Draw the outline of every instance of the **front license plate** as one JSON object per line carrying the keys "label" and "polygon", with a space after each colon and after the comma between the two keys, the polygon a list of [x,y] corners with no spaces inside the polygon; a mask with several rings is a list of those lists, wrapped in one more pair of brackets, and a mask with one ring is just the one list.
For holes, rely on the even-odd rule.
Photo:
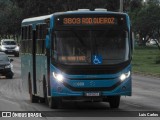
{"label": "front license plate", "polygon": [[100,96],[100,92],[87,92],[86,91],[85,96]]}
{"label": "front license plate", "polygon": [[8,50],[8,52],[14,52],[12,50]]}

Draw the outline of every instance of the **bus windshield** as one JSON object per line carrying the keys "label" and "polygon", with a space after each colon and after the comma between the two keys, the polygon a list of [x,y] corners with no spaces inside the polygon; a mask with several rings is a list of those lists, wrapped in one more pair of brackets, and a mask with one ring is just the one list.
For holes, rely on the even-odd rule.
{"label": "bus windshield", "polygon": [[106,30],[76,30],[56,31],[54,33],[54,38],[52,46],[53,50],[52,51],[52,56],[55,61],[62,64],[71,65],[90,65],[94,64],[92,59],[94,55],[97,55],[101,56],[102,60],[102,65],[118,64],[127,61],[129,58],[129,45],[128,32],[124,30],[114,30],[110,29]]}

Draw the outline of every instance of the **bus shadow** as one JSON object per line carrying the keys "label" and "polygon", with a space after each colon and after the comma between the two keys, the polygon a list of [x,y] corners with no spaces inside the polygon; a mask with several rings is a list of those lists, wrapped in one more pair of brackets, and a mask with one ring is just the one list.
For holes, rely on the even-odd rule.
{"label": "bus shadow", "polygon": [[[115,113],[113,112],[119,111],[123,111],[120,109],[112,109],[110,108],[108,103],[102,102],[63,102],[63,105],[61,106],[57,109],[51,109],[49,108],[48,111],[41,111],[43,115],[43,116],[50,117],[105,117],[109,115],[109,116],[113,114]],[[46,108],[49,107],[46,104],[42,104],[38,103],[42,106]]]}

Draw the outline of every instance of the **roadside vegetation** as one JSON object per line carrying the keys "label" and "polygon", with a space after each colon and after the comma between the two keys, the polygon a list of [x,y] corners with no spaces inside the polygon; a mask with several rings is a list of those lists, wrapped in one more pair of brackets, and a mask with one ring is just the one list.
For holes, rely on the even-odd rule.
{"label": "roadside vegetation", "polygon": [[[120,0],[0,0],[0,39],[5,38],[13,38],[18,40],[19,37],[21,33],[21,21],[26,18],[39,16],[51,14],[55,12],[68,11],[87,8],[86,9],[94,10],[96,8],[105,8],[109,11],[119,11],[120,7]],[[136,37],[138,34],[138,40],[139,44],[144,45],[150,39],[156,39],[160,41],[160,5],[159,6],[160,2],[159,0],[145,0],[148,1],[144,3],[144,0],[123,0],[124,4],[123,5],[123,12],[128,13],[131,19],[132,29]]]}
{"label": "roadside vegetation", "polygon": [[152,47],[150,46],[151,47],[145,46],[147,47],[136,47],[133,53],[133,59],[132,63],[133,71],[134,73],[138,73],[146,75],[150,75],[160,77],[160,51],[157,47],[153,46]]}
{"label": "roadside vegetation", "polygon": [[[16,39],[19,44],[19,42],[21,31],[21,21],[26,18],[51,14],[58,11],[67,11],[80,9],[85,8],[89,8],[87,9],[93,10],[96,8],[105,8],[109,11],[119,11],[119,5],[120,0],[0,0],[0,39],[8,38],[12,38]],[[123,9],[124,12],[129,14],[131,20],[132,28],[133,33],[134,31],[134,36],[139,46],[140,47],[136,47],[133,56],[133,71],[136,72],[140,73],[156,75],[160,76],[160,47],[159,45],[159,49],[156,47],[147,47],[146,44],[150,39],[156,39],[160,44],[160,1],[158,0],[147,0],[147,2],[142,2],[145,0],[124,0],[124,4]]]}

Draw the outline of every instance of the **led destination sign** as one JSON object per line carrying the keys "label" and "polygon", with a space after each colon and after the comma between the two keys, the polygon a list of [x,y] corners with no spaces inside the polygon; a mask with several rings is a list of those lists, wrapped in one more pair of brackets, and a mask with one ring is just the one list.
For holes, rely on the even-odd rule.
{"label": "led destination sign", "polygon": [[100,27],[111,26],[117,27],[120,26],[124,26],[126,22],[126,16],[124,15],[108,14],[70,14],[68,15],[60,15],[55,17],[55,25],[57,28],[64,27],[68,28],[71,27],[98,27],[96,28]]}
{"label": "led destination sign", "polygon": [[112,25],[117,24],[117,22],[116,18],[112,17],[85,17],[79,18],[81,17],[77,18],[72,17],[74,18],[69,17],[71,18],[64,17],[66,18],[63,18],[63,25]]}

